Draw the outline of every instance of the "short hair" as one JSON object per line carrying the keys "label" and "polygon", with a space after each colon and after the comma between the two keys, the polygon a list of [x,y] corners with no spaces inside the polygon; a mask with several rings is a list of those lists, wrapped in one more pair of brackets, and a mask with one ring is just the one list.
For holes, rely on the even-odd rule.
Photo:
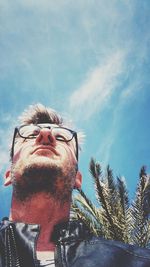
{"label": "short hair", "polygon": [[28,107],[29,108],[25,110],[19,118],[19,120],[21,123],[22,124],[30,124],[47,123],[56,124],[60,126],[64,125],[63,124],[63,118],[53,109],[44,106],[44,105],[37,103],[39,104],[31,105]]}

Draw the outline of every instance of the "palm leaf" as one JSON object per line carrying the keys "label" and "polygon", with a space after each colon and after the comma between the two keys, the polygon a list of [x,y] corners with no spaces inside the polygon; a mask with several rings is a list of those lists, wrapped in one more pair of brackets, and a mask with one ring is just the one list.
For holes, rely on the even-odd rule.
{"label": "palm leaf", "polygon": [[147,200],[149,200],[150,198],[150,189],[149,191],[150,185],[149,178],[146,174],[145,168],[143,167],[142,166],[140,173],[140,177],[136,192],[136,196],[135,200],[132,204],[131,209],[133,223],[132,224],[132,230],[131,232],[132,236],[132,240],[133,244],[137,244],[142,247],[147,247],[149,244],[150,235],[149,228],[149,208],[147,208]]}

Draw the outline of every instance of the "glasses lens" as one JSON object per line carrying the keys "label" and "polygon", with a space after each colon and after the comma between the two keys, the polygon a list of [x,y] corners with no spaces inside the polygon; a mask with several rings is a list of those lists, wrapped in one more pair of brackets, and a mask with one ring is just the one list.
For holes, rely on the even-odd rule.
{"label": "glasses lens", "polygon": [[55,127],[57,128],[52,128],[52,133],[55,137],[57,140],[64,141],[69,141],[73,138],[73,134],[68,130],[63,128]]}
{"label": "glasses lens", "polygon": [[38,135],[40,131],[40,127],[39,127],[36,125],[28,125],[24,126],[21,126],[19,130],[19,134],[23,137],[26,138],[33,138]]}

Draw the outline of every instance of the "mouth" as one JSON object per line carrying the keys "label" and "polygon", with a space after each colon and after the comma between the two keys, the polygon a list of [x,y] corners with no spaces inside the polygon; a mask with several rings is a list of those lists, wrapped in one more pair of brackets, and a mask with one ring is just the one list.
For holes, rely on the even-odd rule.
{"label": "mouth", "polygon": [[55,154],[53,155],[59,156],[59,153],[51,146],[46,145],[42,146],[36,147],[32,153],[33,154],[39,154],[44,155],[42,154],[46,155],[49,154],[47,155],[51,154],[49,155]]}

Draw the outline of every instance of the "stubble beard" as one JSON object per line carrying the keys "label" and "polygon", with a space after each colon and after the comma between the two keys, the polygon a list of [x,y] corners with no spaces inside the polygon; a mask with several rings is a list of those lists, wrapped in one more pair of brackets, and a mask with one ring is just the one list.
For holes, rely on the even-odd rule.
{"label": "stubble beard", "polygon": [[76,171],[76,167],[75,165],[72,169],[69,165],[67,169],[68,170],[63,171],[61,167],[53,165],[51,166],[40,166],[28,165],[20,175],[19,179],[14,176],[13,166],[12,169],[12,177],[13,193],[16,199],[23,202],[29,199],[33,196],[37,194],[42,192],[44,193],[49,197],[53,197],[56,201],[61,203],[61,205],[65,203],[66,202],[71,201],[71,197],[73,188],[73,181],[75,178]]}

